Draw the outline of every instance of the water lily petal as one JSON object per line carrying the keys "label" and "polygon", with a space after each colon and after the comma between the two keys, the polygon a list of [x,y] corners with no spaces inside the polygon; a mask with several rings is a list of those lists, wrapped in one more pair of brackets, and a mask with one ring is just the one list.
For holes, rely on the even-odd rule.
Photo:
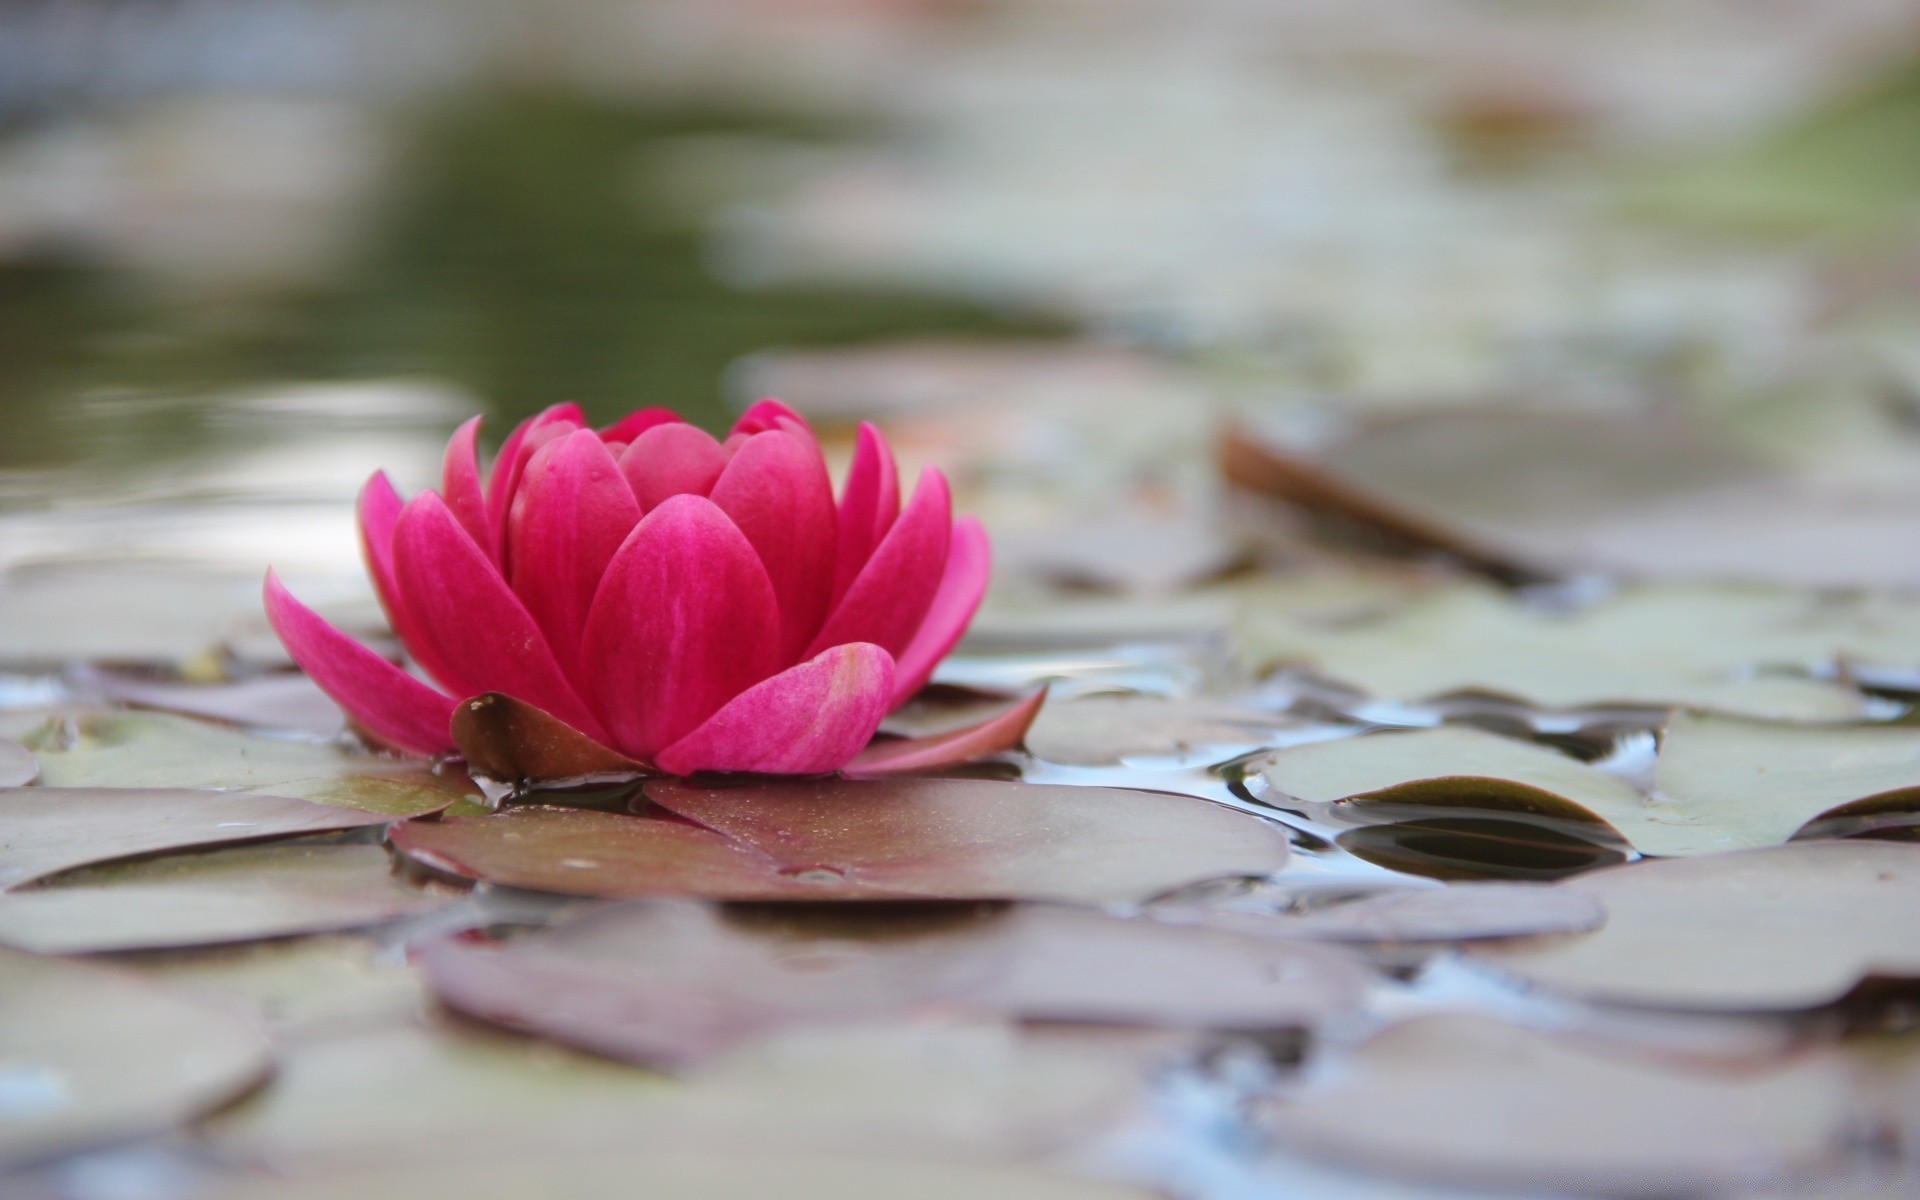
{"label": "water lily petal", "polygon": [[442,494],[449,508],[478,545],[491,549],[497,544],[481,485],[477,451],[477,439],[482,417],[476,416],[463,423],[449,440],[443,461]]}
{"label": "water lily petal", "polygon": [[538,431],[557,427],[566,430],[586,427],[585,415],[577,404],[566,403],[552,406],[521,423],[509,434],[494,462],[487,489],[489,520],[497,542],[503,541],[512,497],[527,462],[549,434],[529,446],[528,441]]}
{"label": "water lily petal", "polygon": [[946,568],[925,619],[897,661],[893,705],[897,708],[924,686],[938,664],[960,640],[985,595],[991,575],[991,548],[986,532],[977,520],[969,516],[954,523]]}
{"label": "water lily petal", "polygon": [[672,496],[689,493],[706,497],[727,464],[727,456],[717,441],[705,431],[688,423],[655,426],[639,435],[618,460],[621,469],[643,509],[651,510]]}
{"label": "water lily petal", "polygon": [[765,398],[756,402],[746,410],[732,428],[731,433],[751,435],[769,431],[803,432],[810,440],[813,436],[811,427],[800,414],[776,399]]}
{"label": "water lily petal", "polygon": [[548,442],[537,451],[524,472],[510,511],[508,539],[512,587],[544,632],[560,663],[569,668],[576,663],[588,611],[608,563],[643,514],[610,451],[594,431],[583,429]]}
{"label": "water lily petal", "polygon": [[842,644],[764,681],[733,698],[693,732],[659,753],[655,763],[667,773],[685,775],[704,770],[791,774],[819,774],[836,770],[852,760],[872,737],[889,708],[895,664],[882,648],[868,643]]}
{"label": "water lily petal", "polygon": [[955,765],[1019,746],[1043,705],[1047,694],[1044,688],[1003,713],[966,728],[932,736],[879,743],[869,747],[843,769],[849,777],[864,778],[935,769]]}
{"label": "water lily petal", "polygon": [[838,604],[900,512],[896,461],[882,433],[868,422],[861,423],[856,447],[839,506],[835,577],[831,602]]}
{"label": "water lily petal", "polygon": [[709,498],[730,517],[752,545],[767,569],[781,610],[781,661],[793,662],[820,627],[826,613],[834,565],[836,522],[831,483],[823,457],[810,441],[783,430],[755,433],[743,444],[713,487]]}
{"label": "water lily petal", "polygon": [[368,734],[397,748],[426,756],[451,751],[450,722],[456,702],[416,679],[339,630],[292,596],[270,569],[263,589],[267,618],[294,661]]}
{"label": "water lily petal", "polygon": [[736,695],[771,675],[779,666],[779,612],[772,584],[753,546],[726,515],[705,497],[682,495],[669,498],[640,521],[610,562],[588,617],[582,653],[584,686],[613,735],[610,745],[644,760],[688,734]]}
{"label": "water lily petal", "polygon": [[855,641],[871,641],[897,656],[905,652],[926,617],[945,572],[953,526],[950,497],[944,476],[936,469],[925,470],[909,503],[831,613],[807,653],[814,654],[828,646]]}
{"label": "water lily petal", "polygon": [[526,700],[594,736],[603,737],[602,729],[567,681],[540,627],[479,547],[464,530],[438,495],[427,491],[406,504],[397,524],[394,546],[396,574],[422,662],[443,686],[462,697],[495,690]]}
{"label": "water lily petal", "polygon": [[378,598],[395,633],[404,640],[406,620],[403,604],[394,578],[392,549],[394,529],[404,504],[385,472],[381,470],[370,477],[359,493],[356,507],[363,557]]}
{"label": "water lily petal", "polygon": [[601,440],[608,443],[630,443],[647,430],[662,425],[680,423],[683,419],[671,409],[654,407],[634,411],[598,432]]}

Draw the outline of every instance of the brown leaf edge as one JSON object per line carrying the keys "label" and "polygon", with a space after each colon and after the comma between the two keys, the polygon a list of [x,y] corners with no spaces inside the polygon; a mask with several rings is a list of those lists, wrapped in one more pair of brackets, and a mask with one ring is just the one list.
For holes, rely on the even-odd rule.
{"label": "brown leaf edge", "polygon": [[982,722],[961,729],[919,738],[873,742],[840,773],[851,778],[868,778],[916,772],[955,765],[1020,746],[1048,696],[1048,689],[1044,686],[1009,709]]}

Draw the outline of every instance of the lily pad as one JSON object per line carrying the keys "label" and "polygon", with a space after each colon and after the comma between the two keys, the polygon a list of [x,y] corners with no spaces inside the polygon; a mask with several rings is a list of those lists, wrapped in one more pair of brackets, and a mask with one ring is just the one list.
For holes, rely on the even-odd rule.
{"label": "lily pad", "polygon": [[273,672],[227,682],[190,683],[89,666],[76,672],[78,681],[107,698],[131,706],[206,718],[243,726],[293,731],[328,736],[338,733],[345,725],[341,710],[304,673]]}
{"label": "lily pad", "polygon": [[1920,980],[1920,947],[1913,935],[1914,914],[1920,911],[1920,846],[1862,841],[1799,843],[1721,855],[1643,862],[1594,873],[1555,885],[1600,903],[1609,919],[1599,931],[1563,939],[1474,949],[1475,960],[1514,978],[1559,992],[1624,1003],[1717,1011],[1795,1011],[1836,1003],[1867,979]]}
{"label": "lily pad", "polygon": [[384,1023],[347,1026],[288,1045],[273,1086],[201,1125],[202,1137],[225,1159],[303,1173],[410,1162],[456,1165],[490,1154],[534,1154],[551,1163],[598,1150],[813,1150],[1003,1156],[1041,1153],[1098,1133],[1125,1116],[1140,1097],[1146,1071],[1164,1062],[1172,1048],[1163,1036],[1120,1030],[1084,1038],[994,1024],[887,1024],[790,1034],[717,1061],[684,1082],[483,1027]]}
{"label": "lily pad", "polygon": [[1920,729],[1904,726],[1808,727],[1683,712],[1670,719],[1655,768],[1655,805],[1637,826],[1621,826],[1645,853],[1661,855],[1696,854],[1779,844],[1826,811],[1860,800],[1871,800],[1879,810],[1920,810]]}
{"label": "lily pad", "polygon": [[40,773],[39,761],[25,746],[9,739],[0,738],[0,787],[17,787],[32,783]]}
{"label": "lily pad", "polygon": [[[1638,586],[1572,614],[1545,611],[1489,587],[1464,583],[1414,594],[1405,604],[1338,626],[1303,618],[1251,591],[1241,614],[1242,650],[1252,666],[1302,665],[1382,699],[1415,702],[1459,691],[1488,691],[1554,709],[1609,705],[1663,708],[1686,706],[1745,716],[1791,720],[1841,720],[1863,713],[1863,699],[1847,687],[1793,674],[1847,660],[1904,664],[1920,660],[1920,602],[1877,594],[1836,598],[1830,593],[1773,588],[1680,584]],[[1755,674],[1768,667],[1787,674]]]}
{"label": "lily pad", "polygon": [[1027,736],[1027,747],[1035,757],[1052,762],[1080,765],[1109,765],[1135,756],[1185,756],[1208,751],[1240,752],[1269,742],[1276,732],[1299,723],[1289,718],[1224,702],[1201,699],[1173,699],[1137,694],[1106,694],[1056,701],[1043,709]]}
{"label": "lily pad", "polygon": [[781,908],[776,921],[725,923],[714,910],[693,905],[654,902],[597,910],[552,930],[497,946],[465,940],[441,940],[418,959],[439,998],[463,1013],[648,1066],[679,1070],[777,1029],[845,1025],[938,1012],[1131,1025],[1260,1030],[1308,1027],[1358,1004],[1368,981],[1359,964],[1319,949],[1054,906],[1026,906],[1009,911],[871,907],[821,910]]}
{"label": "lily pad", "polygon": [[281,796],[171,788],[33,788],[0,789],[0,888],[9,888],[78,867],[161,852],[192,849],[379,825],[385,817]]}
{"label": "lily pad", "polygon": [[273,1066],[267,1043],[249,1024],[114,969],[0,950],[0,1074],[6,1102],[0,1117],[0,1161],[24,1161],[169,1129],[229,1102],[261,1083]]}
{"label": "lily pad", "polygon": [[301,798],[323,804],[372,812],[391,818],[418,816],[441,810],[473,793],[463,782],[441,777],[415,763],[352,753],[335,746],[265,738],[176,715],[149,711],[86,715],[50,723],[26,740],[41,761],[41,783],[52,788],[217,788]]}
{"label": "lily pad", "polygon": [[834,870],[864,885],[924,898],[1041,899],[1095,903],[1135,900],[1199,879],[1230,875],[1263,875],[1283,866],[1288,839],[1278,826],[1210,802],[1166,793],[1114,788],[1049,786],[954,779],[800,781],[752,787],[706,787],[674,780],[645,784],[646,797],[666,810],[754,848],[793,871]]}
{"label": "lily pad", "polygon": [[1298,799],[1328,805],[1364,819],[1444,819],[1464,808],[1482,816],[1501,813],[1569,835],[1605,841],[1588,826],[1600,823],[1646,855],[1683,856],[1779,844],[1828,811],[1864,800],[1879,814],[1920,809],[1920,731],[1903,726],[1805,726],[1683,712],[1670,719],[1655,767],[1653,796],[1644,796],[1627,782],[1543,747],[1465,728],[1385,733],[1282,750],[1264,760],[1263,774],[1278,791]]}
{"label": "lily pad", "polygon": [[708,787],[668,780],[645,784],[646,797],[678,819],[528,805],[491,815],[408,822],[388,835],[398,851],[430,868],[466,878],[537,890],[620,899],[681,895],[738,900],[942,899],[1044,899],[1101,903],[1137,900],[1205,877],[1269,873],[1285,863],[1287,842],[1283,831],[1263,821],[1190,797],[1119,789],[1040,786],[954,779],[905,779],[878,781],[824,780]]}
{"label": "lily pad", "polygon": [[60,885],[0,895],[0,943],[41,953],[66,954],[209,945],[332,931],[376,924],[436,907],[444,900],[393,880],[389,856],[377,846],[294,844],[218,851],[95,869],[62,880]]}
{"label": "lily pad", "polygon": [[332,1173],[307,1180],[260,1178],[217,1189],[212,1200],[333,1200],[341,1196],[405,1196],[415,1200],[523,1200],[530,1196],[657,1196],[685,1200],[739,1200],[743,1197],[778,1196],[785,1200],[970,1200],[991,1196],[999,1200],[1149,1200],[1151,1193],[1119,1183],[1072,1178],[1031,1167],[837,1156],[799,1156],[758,1151],[699,1154],[666,1151],[649,1154],[619,1153],[581,1156],[500,1158],[484,1156],[477,1161]]}
{"label": "lily pad", "polygon": [[1769,1180],[1820,1164],[1845,1150],[1852,1127],[1847,1064],[1839,1055],[1814,1055],[1772,1068],[1720,1073],[1637,1056],[1621,1046],[1554,1035],[1472,1016],[1439,1015],[1400,1024],[1367,1041],[1326,1085],[1290,1097],[1271,1117],[1271,1129],[1282,1148],[1368,1170],[1464,1186],[1645,1195],[1694,1194]]}
{"label": "lily pad", "polygon": [[1607,914],[1598,902],[1580,893],[1543,884],[1490,882],[1456,884],[1443,887],[1407,887],[1296,912],[1207,911],[1169,906],[1155,912],[1165,920],[1196,923],[1262,937],[1379,944],[1469,941],[1585,932],[1602,926]]}

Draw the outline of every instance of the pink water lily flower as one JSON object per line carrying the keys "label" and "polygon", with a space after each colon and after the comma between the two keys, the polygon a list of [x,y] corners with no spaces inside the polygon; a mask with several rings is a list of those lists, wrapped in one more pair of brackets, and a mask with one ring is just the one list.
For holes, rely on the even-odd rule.
{"label": "pink water lily flower", "polygon": [[[519,425],[506,440],[484,484],[476,450],[479,417],[462,424],[447,446],[442,486],[403,502],[383,472],[374,474],[360,496],[359,521],[369,573],[396,635],[435,688],[339,631],[293,597],[270,571],[264,596],[270,621],[292,657],[366,734],[395,748],[431,756],[455,751],[450,721],[462,699],[497,692],[532,706],[651,770],[678,775],[707,770],[812,775],[846,768],[867,748],[884,716],[918,691],[965,631],[988,585],[989,540],[977,520],[953,517],[945,477],[928,468],[903,503],[894,457],[879,431],[863,425],[848,477],[836,502],[820,445],[805,421],[778,401],[762,401],[746,413],[723,442],[663,409],[641,410],[604,429],[590,429],[576,405],[558,405]],[[879,759],[900,760],[902,743],[881,743]],[[940,758],[906,747],[909,766]]]}

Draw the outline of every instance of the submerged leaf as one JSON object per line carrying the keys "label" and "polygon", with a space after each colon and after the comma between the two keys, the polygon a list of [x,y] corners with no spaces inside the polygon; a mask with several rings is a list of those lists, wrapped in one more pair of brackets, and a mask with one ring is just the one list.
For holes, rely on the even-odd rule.
{"label": "submerged leaf", "polygon": [[280,796],[171,788],[81,788],[35,787],[0,790],[0,889],[15,888],[24,883],[78,867],[148,854],[382,825],[383,816]]}
{"label": "submerged leaf", "polygon": [[261,1083],[273,1067],[267,1041],[246,1022],[115,969],[0,950],[0,1061],[5,1063],[6,1103],[0,1122],[0,1163],[44,1158],[88,1146],[164,1131],[223,1105]]}
{"label": "submerged leaf", "polygon": [[1920,846],[1846,841],[1800,843],[1720,855],[1637,863],[1567,881],[1557,886],[1598,902],[1608,913],[1607,923],[1596,932],[1540,943],[1474,949],[1477,961],[1531,984],[1608,1001],[1675,1008],[1747,1012],[1809,1009],[1839,1001],[1867,978],[1920,981],[1920,948],[1913,935],[1913,915],[1920,910]]}
{"label": "submerged leaf", "polygon": [[469,788],[412,762],[350,753],[338,747],[259,737],[197,720],[163,713],[126,712],[88,715],[50,722],[28,740],[42,760],[41,782],[48,787],[139,788],[218,788],[294,797],[393,817],[411,817],[439,811],[472,792]]}

